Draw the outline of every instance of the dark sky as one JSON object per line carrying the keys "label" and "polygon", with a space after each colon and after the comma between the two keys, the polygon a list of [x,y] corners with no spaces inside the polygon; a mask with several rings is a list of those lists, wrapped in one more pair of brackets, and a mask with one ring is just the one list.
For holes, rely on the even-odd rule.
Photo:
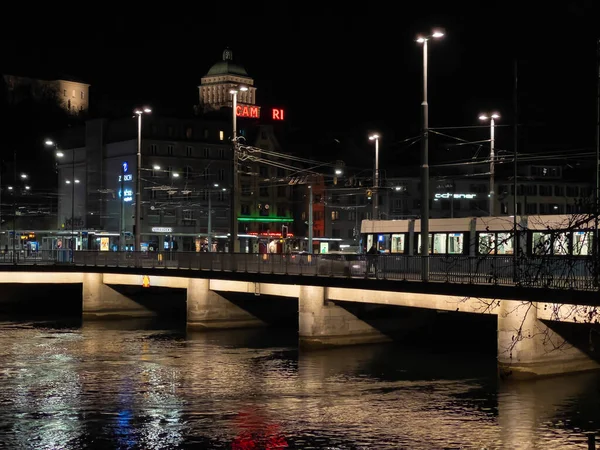
{"label": "dark sky", "polygon": [[[595,137],[596,68],[596,39],[600,34],[600,10],[594,1],[522,2],[422,2],[413,6],[409,2],[361,3],[359,11],[350,3],[310,8],[308,2],[275,7],[257,6],[252,15],[236,12],[192,11],[162,3],[155,15],[149,2],[138,15],[123,14],[119,19],[112,10],[53,15],[13,21],[2,29],[0,72],[28,74],[62,72],[87,80],[93,87],[92,100],[97,106],[118,102],[127,110],[142,102],[152,104],[156,112],[174,109],[189,111],[197,99],[197,84],[213,63],[220,59],[224,47],[228,45],[256,82],[259,104],[285,106],[289,123],[310,135],[319,131],[348,132],[359,142],[372,128],[382,132],[382,145],[392,155],[403,147],[395,143],[418,134],[422,71],[422,50],[414,41],[416,34],[438,25],[446,30],[446,38],[430,45],[429,97],[431,127],[475,125],[480,111],[498,110],[503,117],[499,124],[512,124],[513,60],[519,59],[520,106],[524,145],[533,150],[593,146]],[[512,146],[512,130],[498,128],[498,147]],[[470,139],[483,139],[482,131],[452,130],[448,133]]]}

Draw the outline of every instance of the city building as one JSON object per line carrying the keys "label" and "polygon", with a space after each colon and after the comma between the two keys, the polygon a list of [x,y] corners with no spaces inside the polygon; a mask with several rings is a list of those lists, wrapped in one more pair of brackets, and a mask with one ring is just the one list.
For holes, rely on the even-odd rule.
{"label": "city building", "polygon": [[65,110],[72,114],[79,114],[86,113],[89,108],[89,89],[90,85],[79,80],[63,78],[61,79],[41,79],[17,76],[13,75],[5,75],[3,76],[7,91],[7,97],[9,102],[15,104],[27,98],[33,98],[37,100],[55,98]]}

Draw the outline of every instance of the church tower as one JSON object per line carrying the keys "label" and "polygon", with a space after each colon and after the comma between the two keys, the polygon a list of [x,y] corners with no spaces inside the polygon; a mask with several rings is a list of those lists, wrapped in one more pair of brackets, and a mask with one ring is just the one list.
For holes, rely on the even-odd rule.
{"label": "church tower", "polygon": [[213,65],[202,79],[199,88],[200,107],[204,112],[213,111],[217,111],[224,107],[232,107],[232,96],[229,91],[241,85],[248,87],[248,91],[240,91],[238,94],[238,104],[246,104],[255,105],[256,99],[256,90],[253,79],[249,77],[244,67],[234,62],[233,61],[233,52],[227,47],[223,52],[222,59]]}

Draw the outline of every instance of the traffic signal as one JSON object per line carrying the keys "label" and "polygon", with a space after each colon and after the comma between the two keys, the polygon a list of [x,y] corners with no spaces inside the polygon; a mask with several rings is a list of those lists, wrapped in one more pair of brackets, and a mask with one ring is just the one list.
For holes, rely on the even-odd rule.
{"label": "traffic signal", "polygon": [[372,196],[372,191],[373,190],[369,189],[366,191],[367,199],[370,200],[371,200]]}
{"label": "traffic signal", "polygon": [[285,225],[283,225],[282,228],[282,238],[287,238],[288,232],[288,227]]}

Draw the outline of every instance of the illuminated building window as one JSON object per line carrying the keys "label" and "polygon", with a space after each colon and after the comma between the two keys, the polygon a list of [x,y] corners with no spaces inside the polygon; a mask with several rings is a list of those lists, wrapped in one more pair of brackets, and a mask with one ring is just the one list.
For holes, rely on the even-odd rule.
{"label": "illuminated building window", "polygon": [[86,98],[85,97],[84,91],[81,91],[80,94],[80,98],[82,99]]}
{"label": "illuminated building window", "polygon": [[339,218],[339,211],[332,211],[331,214],[331,220],[338,220]]}
{"label": "illuminated building window", "polygon": [[67,90],[66,89],[62,92],[64,93],[64,97],[67,97]]}
{"label": "illuminated building window", "polygon": [[76,93],[74,92],[76,92],[73,88],[72,93],[72,97],[75,98],[76,97]]}
{"label": "illuminated building window", "polygon": [[221,130],[219,132],[219,138],[222,142],[224,139],[224,132],[225,131]]}

